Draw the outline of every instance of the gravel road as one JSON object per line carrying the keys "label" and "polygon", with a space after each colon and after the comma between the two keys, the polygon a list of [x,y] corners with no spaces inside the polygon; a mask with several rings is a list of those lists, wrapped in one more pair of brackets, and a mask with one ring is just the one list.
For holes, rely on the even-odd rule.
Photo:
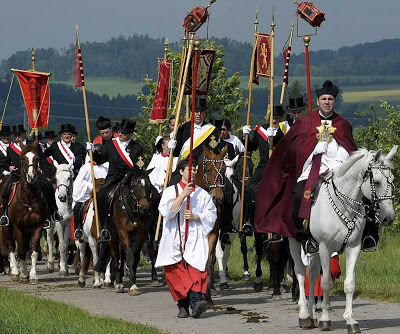
{"label": "gravel road", "polygon": [[[178,310],[166,286],[155,287],[151,285],[150,276],[148,270],[139,268],[137,285],[142,293],[136,296],[129,296],[128,293],[120,294],[115,293],[114,289],[105,289],[95,290],[92,286],[91,277],[86,279],[87,284],[85,288],[77,288],[77,276],[71,275],[65,278],[59,278],[57,272],[48,274],[42,260],[38,266],[39,285],[32,285],[12,282],[7,275],[0,274],[0,286],[49,299],[65,302],[86,310],[95,315],[106,315],[128,321],[151,325],[170,333],[216,333],[221,334],[244,333],[307,333],[298,327],[298,312],[297,305],[292,302],[290,294],[284,294],[281,301],[273,301],[266,290],[260,293],[256,293],[251,286],[241,283],[233,283],[229,290],[218,291],[218,296],[214,297],[214,308],[209,310],[198,319],[178,319],[176,315]],[[356,299],[353,304],[353,311],[362,331],[367,333],[388,334],[400,333],[400,305],[373,301]],[[332,309],[331,314],[333,333],[346,333],[346,325],[342,318],[345,302],[345,297],[332,297]],[[313,329],[314,334],[319,330]]]}

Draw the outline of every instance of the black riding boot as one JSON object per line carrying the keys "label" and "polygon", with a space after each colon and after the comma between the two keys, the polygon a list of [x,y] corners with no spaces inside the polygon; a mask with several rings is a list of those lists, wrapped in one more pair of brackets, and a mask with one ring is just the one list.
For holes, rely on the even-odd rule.
{"label": "black riding boot", "polygon": [[110,220],[111,218],[109,214],[108,215],[105,220],[105,223],[100,235],[100,242],[107,242],[111,240],[110,225]]}
{"label": "black riding boot", "polygon": [[78,201],[75,205],[73,210],[74,214],[74,225],[75,229],[74,236],[75,240],[79,241],[83,240],[84,233],[83,232],[82,227],[82,223],[80,214],[80,210],[82,206],[85,203],[79,202]]}

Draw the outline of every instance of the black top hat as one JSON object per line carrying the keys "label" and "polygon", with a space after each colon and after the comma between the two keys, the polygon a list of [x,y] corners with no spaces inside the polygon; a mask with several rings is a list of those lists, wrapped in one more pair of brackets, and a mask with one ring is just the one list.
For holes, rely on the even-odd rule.
{"label": "black top hat", "polygon": [[73,133],[74,129],[72,125],[68,123],[69,124],[62,124],[60,129],[59,134],[63,134],[61,133],[68,132]]}
{"label": "black top hat", "polygon": [[315,92],[318,98],[322,95],[332,95],[335,99],[339,91],[339,89],[337,86],[333,85],[332,81],[328,80],[327,79],[324,83],[322,88],[315,90]]}
{"label": "black top hat", "polygon": [[210,119],[209,123],[213,125],[218,129],[221,129],[223,124],[223,121],[219,119],[215,119],[215,120]]}
{"label": "black top hat", "polygon": [[0,132],[0,136],[10,136],[11,134],[11,127],[9,126],[2,126],[2,128]]}
{"label": "black top hat", "polygon": [[44,138],[54,139],[56,136],[54,131],[52,130],[50,131],[45,131],[43,139]]}
{"label": "black top hat", "polygon": [[195,102],[195,109],[202,110],[207,110],[207,103],[206,105],[207,97],[205,96],[197,96]]}
{"label": "black top hat", "polygon": [[75,126],[73,124],[72,126],[72,133],[75,135],[79,134],[78,133],[76,130]]}
{"label": "black top hat", "polygon": [[306,107],[307,105],[303,100],[303,96],[296,96],[292,97],[289,97],[289,105],[287,106],[287,110],[290,111],[295,111],[300,110]]}
{"label": "black top hat", "polygon": [[17,125],[13,125],[12,128],[12,134],[13,134],[26,133],[26,129],[25,129],[23,124],[19,124]]}
{"label": "black top hat", "polygon": [[96,125],[99,130],[103,130],[111,127],[111,123],[110,119],[106,118],[102,116],[101,116],[97,119],[96,124]]}
{"label": "black top hat", "polygon": [[135,132],[135,128],[136,122],[132,120],[126,119],[124,118],[118,126],[118,130],[124,132],[131,133]]}
{"label": "black top hat", "polygon": [[285,114],[285,112],[283,108],[283,105],[282,104],[278,104],[273,106],[273,117],[277,117],[281,116]]}

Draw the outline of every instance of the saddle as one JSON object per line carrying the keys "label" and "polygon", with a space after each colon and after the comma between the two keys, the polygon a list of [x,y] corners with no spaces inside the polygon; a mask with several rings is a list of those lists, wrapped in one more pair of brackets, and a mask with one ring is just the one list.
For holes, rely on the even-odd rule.
{"label": "saddle", "polygon": [[90,205],[92,202],[92,198],[89,198],[91,199],[86,200],[84,204],[85,205],[82,205],[79,211],[79,215],[80,221],[84,224],[86,218]]}
{"label": "saddle", "polygon": [[[17,187],[17,184],[20,182],[18,181],[14,182],[13,182],[7,186],[7,189],[3,190],[6,192],[5,195],[9,194],[8,195],[8,201],[7,205],[9,205],[12,201],[15,195]],[[3,206],[3,203],[1,201],[0,206],[0,210]]]}

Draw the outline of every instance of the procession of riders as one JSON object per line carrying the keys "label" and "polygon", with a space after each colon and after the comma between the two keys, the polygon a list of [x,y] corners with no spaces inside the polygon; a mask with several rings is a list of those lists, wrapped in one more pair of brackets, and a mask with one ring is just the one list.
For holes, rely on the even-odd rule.
{"label": "procession of riders", "polygon": [[[151,161],[144,161],[143,146],[132,139],[136,124],[132,119],[122,119],[120,123],[114,124],[107,118],[102,116],[97,119],[96,124],[99,133],[92,141],[85,144],[76,142],[76,128],[70,124],[62,124],[57,134],[53,131],[46,131],[37,138],[29,139],[23,125],[2,126],[0,134],[0,172],[7,185],[3,188],[0,226],[5,228],[13,223],[8,216],[8,205],[12,186],[21,176],[21,155],[24,145],[36,143],[40,171],[38,181],[49,206],[49,215],[44,222],[44,229],[49,228],[51,221],[59,221],[64,218],[58,210],[55,197],[56,179],[56,165],[66,164],[72,167],[75,182],[73,187],[74,239],[80,242],[84,237],[80,208],[91,196],[93,185],[88,150],[93,152],[94,177],[106,179],[97,193],[98,216],[101,227],[99,242],[109,242],[113,237],[111,231],[115,222],[111,220],[107,198],[110,192],[123,181],[128,173],[146,169],[151,183],[151,200],[163,217],[162,232],[155,266],[164,268],[167,284],[179,309],[178,317],[188,317],[192,308],[191,316],[197,318],[207,309],[204,297],[207,285],[208,234],[213,228],[219,214],[221,218],[219,236],[221,244],[230,244],[229,234],[238,232],[245,236],[252,236],[254,231],[268,233],[268,242],[280,242],[287,234],[288,227],[278,222],[284,220],[284,215],[295,215],[296,231],[295,238],[304,244],[304,254],[310,256],[318,253],[318,246],[304,222],[310,210],[311,201],[309,196],[321,175],[342,164],[356,148],[349,123],[334,111],[335,102],[339,89],[329,79],[315,92],[318,109],[310,113],[302,96],[290,96],[288,106],[273,105],[273,124],[244,125],[240,138],[233,135],[230,120],[225,118],[206,121],[207,109],[207,96],[196,97],[194,112],[193,141],[191,146],[191,123],[187,122],[180,125],[174,137],[175,116],[169,117],[165,135],[157,137]],[[208,192],[194,184],[197,169],[203,164],[204,147],[216,153],[226,149],[225,161],[232,161],[245,151],[244,143],[246,135],[248,139],[247,153],[258,151],[260,159],[258,165],[246,186],[244,195],[243,226],[240,232],[233,226],[233,184],[223,175],[219,175],[223,180],[224,202],[219,213],[212,197]],[[375,224],[368,224],[368,218],[362,241],[362,250],[374,252],[378,238]],[[173,155],[172,164],[172,176],[165,190],[164,185],[171,151]],[[286,158],[285,146],[298,145],[295,149],[296,154]],[[309,129],[316,124],[321,128],[321,136],[317,138]],[[272,140],[273,155],[280,156],[270,165],[269,148]],[[285,201],[293,201],[293,212],[287,212]],[[292,167],[278,164],[277,160],[290,163]],[[323,138],[325,132],[331,132],[330,136]],[[280,179],[269,177],[280,174]],[[190,152],[193,160],[189,163]]]}

